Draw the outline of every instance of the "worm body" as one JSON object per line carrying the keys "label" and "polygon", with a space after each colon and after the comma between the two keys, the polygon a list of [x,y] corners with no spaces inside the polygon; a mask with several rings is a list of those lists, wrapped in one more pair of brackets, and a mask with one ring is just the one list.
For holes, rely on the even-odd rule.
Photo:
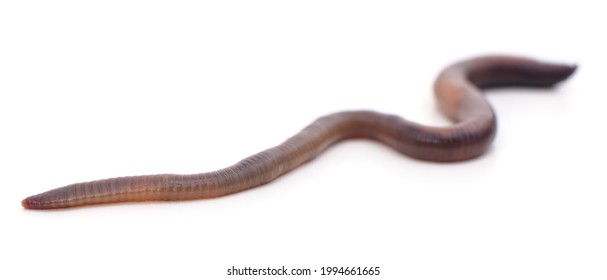
{"label": "worm body", "polygon": [[490,145],[496,133],[496,117],[491,107],[482,95],[481,89],[505,86],[549,87],[569,77],[575,70],[575,66],[559,64],[545,63],[530,59],[510,56],[485,56],[462,61],[448,67],[440,73],[435,82],[434,89],[440,108],[455,124],[449,127],[430,127],[408,121],[398,116],[370,111],[350,111],[335,113],[319,118],[300,132],[279,145],[246,158],[229,167],[211,172],[187,175],[167,174],[113,178],[73,184],[28,197],[22,201],[23,207],[33,209],[52,209],[96,204],[138,201],[186,200],[218,197],[238,192],[267,183],[313,158],[335,143],[349,138],[364,138],[379,141],[406,155],[423,160],[441,162],[462,161],[476,157],[485,152]]}

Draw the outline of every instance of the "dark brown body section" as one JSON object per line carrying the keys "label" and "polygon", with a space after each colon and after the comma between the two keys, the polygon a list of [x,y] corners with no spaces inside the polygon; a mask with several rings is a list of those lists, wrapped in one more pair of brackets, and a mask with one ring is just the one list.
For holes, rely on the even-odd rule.
{"label": "dark brown body section", "polygon": [[29,197],[22,201],[23,207],[33,209],[52,209],[97,204],[136,201],[185,200],[218,197],[238,192],[267,183],[313,158],[333,144],[342,140],[352,138],[366,138],[381,142],[408,156],[427,161],[448,162],[467,160],[478,156],[485,152],[490,145],[496,133],[496,118],[492,109],[481,93],[481,89],[504,86],[520,86],[549,87],[569,77],[575,71],[575,66],[545,63],[529,59],[509,56],[486,56],[463,61],[452,65],[441,72],[434,85],[435,93],[441,110],[457,124],[449,127],[430,127],[408,121],[398,116],[369,111],[349,111],[332,114],[320,118],[280,145],[250,156],[231,166],[218,171],[188,175],[165,174],[114,178],[74,184]]}

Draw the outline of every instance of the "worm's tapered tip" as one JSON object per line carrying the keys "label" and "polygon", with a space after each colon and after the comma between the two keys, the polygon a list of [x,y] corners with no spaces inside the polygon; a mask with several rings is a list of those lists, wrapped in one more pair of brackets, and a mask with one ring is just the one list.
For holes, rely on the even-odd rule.
{"label": "worm's tapered tip", "polygon": [[571,64],[567,65],[568,69],[567,73],[567,77],[571,76],[576,70],[577,70],[578,66],[577,64]]}
{"label": "worm's tapered tip", "polygon": [[21,203],[21,204],[23,207],[23,208],[27,209],[31,209],[31,205],[29,199],[30,198],[25,198],[27,199],[23,199]]}
{"label": "worm's tapered tip", "polygon": [[567,79],[573,75],[576,71],[579,65],[576,64],[545,64],[547,67],[543,70],[545,70],[543,77],[537,77],[536,80],[539,84],[538,85],[550,86],[554,86],[554,85]]}
{"label": "worm's tapered tip", "polygon": [[50,208],[46,204],[42,203],[43,201],[38,195],[34,195],[26,198],[22,200],[21,205],[26,209],[36,209],[34,210],[41,209],[46,209]]}
{"label": "worm's tapered tip", "polygon": [[578,67],[578,65],[576,64],[569,64],[567,65],[562,65],[561,69],[559,74],[557,74],[557,82],[559,82],[569,78],[570,77],[575,73]]}

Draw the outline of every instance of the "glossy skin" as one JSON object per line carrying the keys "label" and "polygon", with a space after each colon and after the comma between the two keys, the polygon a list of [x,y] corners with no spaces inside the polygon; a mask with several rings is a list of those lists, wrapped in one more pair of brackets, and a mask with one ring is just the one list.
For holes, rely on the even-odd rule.
{"label": "glossy skin", "polygon": [[427,161],[446,162],[462,161],[476,157],[485,152],[494,138],[496,131],[496,118],[492,109],[481,93],[481,89],[505,86],[520,86],[549,87],[569,77],[575,70],[575,66],[544,63],[525,58],[508,56],[487,56],[470,59],[451,65],[440,73],[434,85],[435,93],[441,110],[456,123],[450,127],[430,127],[408,121],[398,116],[370,111],[349,111],[332,114],[320,118],[280,145],[250,156],[231,166],[217,171],[188,175],[167,174],[113,178],[69,185],[26,198],[22,202],[23,207],[31,209],[49,209],[118,202],[184,200],[218,197],[238,192],[264,184],[310,160],[335,143],[349,138],[366,138],[381,142],[408,156]]}

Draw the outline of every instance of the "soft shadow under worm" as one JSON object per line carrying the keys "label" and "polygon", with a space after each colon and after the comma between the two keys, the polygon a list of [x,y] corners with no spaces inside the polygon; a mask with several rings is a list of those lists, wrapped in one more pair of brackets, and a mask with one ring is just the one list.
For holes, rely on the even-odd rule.
{"label": "soft shadow under worm", "polygon": [[485,152],[494,138],[496,131],[496,117],[491,107],[482,94],[481,89],[506,86],[550,87],[570,76],[576,69],[575,65],[546,63],[526,58],[510,56],[484,56],[455,63],[442,71],[435,81],[434,90],[440,108],[455,124],[449,127],[431,127],[410,122],[398,116],[370,111],[346,111],[323,116],[281,144],[246,158],[231,166],[217,171],[187,175],[167,174],[113,178],[73,184],[28,197],[22,201],[23,207],[31,209],[49,209],[118,202],[184,200],[218,197],[238,192],[264,184],[310,160],[333,144],[342,140],[354,138],[364,138],[379,141],[406,155],[423,160],[441,162],[451,162],[467,160],[478,156]]}

